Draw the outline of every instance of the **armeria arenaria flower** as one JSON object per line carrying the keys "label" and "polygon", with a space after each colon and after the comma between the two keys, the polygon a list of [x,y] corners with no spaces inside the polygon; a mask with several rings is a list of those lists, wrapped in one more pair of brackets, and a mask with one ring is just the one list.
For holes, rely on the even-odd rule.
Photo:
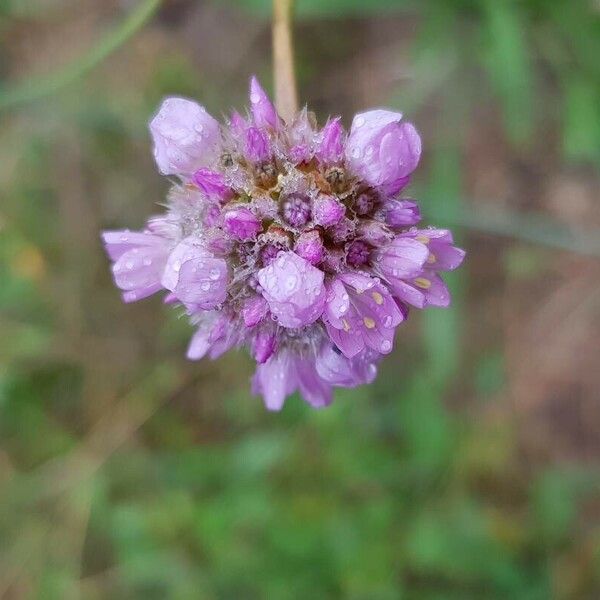
{"label": "armeria arenaria flower", "polygon": [[347,134],[336,117],[319,129],[312,114],[304,108],[289,125],[283,122],[255,77],[250,84],[250,113],[244,117],[236,113],[222,126],[197,103],[181,98],[167,98],[150,124],[156,162],[161,172],[178,179],[169,193],[167,213],[150,219],[142,232],[107,231],[102,236],[113,265],[114,280],[128,303],[166,289],[166,301],[183,306],[196,328],[188,350],[189,359],[216,358],[233,347],[246,346],[257,362],[252,389],[263,396],[268,409],[280,410],[287,395],[297,390],[315,408],[331,403],[333,386],[352,387],[373,381],[379,359],[392,350],[395,330],[408,316],[409,307],[448,306],[451,298],[439,272],[457,268],[465,253],[454,246],[449,230],[415,228],[421,217],[417,203],[401,195],[420,159],[421,141],[416,129],[396,112],[376,109],[356,115]]}

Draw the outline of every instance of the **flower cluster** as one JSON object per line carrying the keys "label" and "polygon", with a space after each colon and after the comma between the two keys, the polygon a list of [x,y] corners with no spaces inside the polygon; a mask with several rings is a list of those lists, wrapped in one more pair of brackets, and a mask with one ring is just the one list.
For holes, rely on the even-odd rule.
{"label": "flower cluster", "polygon": [[373,381],[378,360],[392,350],[395,330],[407,318],[409,307],[448,306],[451,297],[438,273],[458,267],[465,253],[454,246],[449,230],[416,227],[421,218],[417,202],[402,195],[420,158],[421,142],[418,133],[399,113],[379,109],[357,114],[348,133],[336,117],[318,129],[313,115],[304,108],[291,123],[284,123],[254,77],[250,85],[250,111],[245,117],[234,111],[226,125],[220,125],[201,105],[183,98],[167,98],[150,124],[156,162],[161,173],[177,179],[169,194],[166,214],[151,218],[142,232],[106,231],[102,236],[113,267],[114,279],[127,303],[141,299],[165,289],[167,302],[182,305],[196,328],[188,350],[189,359],[215,358],[234,347],[247,346],[257,363],[252,389],[263,396],[268,409],[279,410],[287,396],[297,390],[314,408],[330,404],[334,386],[351,387]]}

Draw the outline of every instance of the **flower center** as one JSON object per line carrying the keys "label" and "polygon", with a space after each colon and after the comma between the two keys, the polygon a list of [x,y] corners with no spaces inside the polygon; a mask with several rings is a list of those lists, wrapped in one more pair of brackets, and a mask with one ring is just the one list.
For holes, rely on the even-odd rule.
{"label": "flower center", "polygon": [[364,265],[368,261],[369,257],[369,248],[367,244],[358,240],[351,243],[347,251],[347,263],[352,266],[356,267]]}
{"label": "flower center", "polygon": [[362,192],[356,199],[354,203],[354,209],[357,214],[362,216],[367,214],[373,209],[374,203],[373,198],[369,194]]}
{"label": "flower center", "polygon": [[270,244],[263,247],[261,251],[261,258],[263,265],[267,266],[276,258],[278,254],[281,250],[281,248],[273,244]]}
{"label": "flower center", "polygon": [[298,194],[292,194],[284,199],[282,206],[282,215],[284,220],[290,225],[296,228],[303,226],[308,222],[311,216],[310,202],[305,196]]}

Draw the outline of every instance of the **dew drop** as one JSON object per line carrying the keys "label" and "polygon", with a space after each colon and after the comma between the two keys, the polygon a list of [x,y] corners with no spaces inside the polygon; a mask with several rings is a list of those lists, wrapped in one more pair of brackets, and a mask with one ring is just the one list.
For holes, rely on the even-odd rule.
{"label": "dew drop", "polygon": [[285,286],[286,290],[290,291],[294,289],[296,287],[298,279],[296,275],[290,275],[286,280],[285,282]]}
{"label": "dew drop", "polygon": [[363,116],[359,116],[355,119],[354,123],[355,127],[361,127],[363,126],[365,122],[365,118]]}
{"label": "dew drop", "polygon": [[220,273],[219,273],[218,269],[211,269],[209,273],[209,276],[211,280],[215,281],[219,279],[219,277]]}
{"label": "dew drop", "polygon": [[389,340],[383,340],[381,343],[381,351],[384,352],[388,352],[391,350],[392,344]]}

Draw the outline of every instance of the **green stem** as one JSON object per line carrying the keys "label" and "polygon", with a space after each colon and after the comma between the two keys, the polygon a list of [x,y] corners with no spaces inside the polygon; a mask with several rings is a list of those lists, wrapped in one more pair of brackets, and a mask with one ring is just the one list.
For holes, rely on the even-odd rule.
{"label": "green stem", "polygon": [[138,5],[123,21],[110,31],[85,55],[61,69],[45,77],[34,77],[12,88],[0,89],[0,111],[9,109],[19,105],[38,100],[54,93],[79,79],[105,60],[110,55],[126,42],[149,21],[161,4],[161,0],[146,0]]}

